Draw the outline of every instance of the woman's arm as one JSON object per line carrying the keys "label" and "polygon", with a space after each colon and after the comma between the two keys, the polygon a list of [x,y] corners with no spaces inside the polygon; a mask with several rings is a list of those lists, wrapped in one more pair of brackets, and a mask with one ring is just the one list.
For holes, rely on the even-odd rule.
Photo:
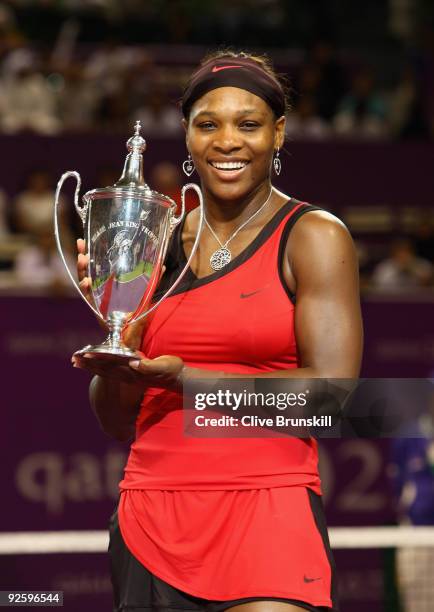
{"label": "woman's arm", "polygon": [[140,386],[136,386],[108,378],[97,375],[92,379],[89,389],[89,394],[91,406],[104,432],[113,437],[121,441],[125,441],[133,436],[135,427],[135,421],[140,408],[141,401],[143,396],[143,390]]}
{"label": "woman's arm", "polygon": [[331,214],[323,211],[313,211],[302,216],[294,226],[288,241],[284,271],[284,275],[289,287],[296,295],[295,324],[297,343],[301,359],[301,368],[312,377],[345,378],[355,378],[359,375],[363,343],[363,331],[360,305],[358,265],[357,257],[352,239],[344,224]]}

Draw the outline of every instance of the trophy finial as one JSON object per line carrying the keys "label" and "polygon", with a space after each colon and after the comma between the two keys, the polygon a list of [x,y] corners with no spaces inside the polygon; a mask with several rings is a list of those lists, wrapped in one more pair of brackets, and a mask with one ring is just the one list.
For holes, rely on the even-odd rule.
{"label": "trophy finial", "polygon": [[127,147],[128,151],[132,152],[136,151],[142,154],[146,147],[146,143],[145,139],[141,136],[140,132],[142,127],[139,119],[135,124],[134,130],[135,130],[134,136],[130,138],[127,142]]}
{"label": "trophy finial", "polygon": [[147,187],[143,177],[143,157],[142,153],[146,150],[146,140],[140,135],[141,127],[141,122],[139,120],[135,122],[134,130],[134,134],[127,142],[127,149],[129,152],[126,158],[122,176],[115,184],[116,187],[126,186],[135,187]]}

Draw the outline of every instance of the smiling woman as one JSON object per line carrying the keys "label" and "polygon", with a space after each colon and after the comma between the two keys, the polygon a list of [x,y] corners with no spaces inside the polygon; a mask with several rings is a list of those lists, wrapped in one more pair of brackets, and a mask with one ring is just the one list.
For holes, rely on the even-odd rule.
{"label": "smiling woman", "polygon": [[[204,185],[213,201],[222,202],[238,200],[254,196],[249,208],[256,211],[259,199],[270,192],[269,175],[273,153],[283,145],[284,137],[286,100],[283,88],[272,72],[252,59],[239,57],[230,64],[227,57],[217,58],[208,59],[193,76],[184,94],[182,106],[187,134],[186,143]],[[244,210],[246,216],[250,211]]]}
{"label": "smiling woman", "polygon": [[[357,265],[353,243],[344,225],[334,216],[276,190],[271,183],[272,168],[279,170],[278,150],[283,146],[286,102],[283,88],[267,62],[247,54],[222,54],[207,58],[192,75],[182,99],[187,146],[191,159],[186,168],[190,174],[192,162],[199,174],[206,208],[206,228],[189,272],[173,293],[158,308],[146,326],[131,326],[124,341],[134,348],[140,347],[145,357],[126,366],[86,357],[76,358],[75,365],[96,373],[91,386],[91,403],[105,431],[123,440],[135,434],[121,487],[118,511],[113,518],[110,547],[116,611],[180,609],[213,612],[239,608],[246,612],[337,609],[334,570],[322,509],[316,440],[287,437],[199,438],[183,436],[182,383],[192,378],[350,378],[358,375],[362,344]],[[164,291],[183,267],[198,229],[199,215],[194,209],[174,235],[160,289]],[[80,242],[79,274],[86,291],[84,246]]]}
{"label": "smiling woman", "polygon": [[283,132],[285,121],[283,116],[275,121],[271,110],[265,102],[250,92],[234,87],[225,86],[207,93],[196,103],[190,115],[189,120],[185,120],[187,131],[187,145],[200,176],[204,176],[203,182],[209,195],[216,199],[223,201],[240,199],[254,191],[258,191],[260,186],[267,189],[266,179],[270,167],[274,149],[280,148],[283,142]]}

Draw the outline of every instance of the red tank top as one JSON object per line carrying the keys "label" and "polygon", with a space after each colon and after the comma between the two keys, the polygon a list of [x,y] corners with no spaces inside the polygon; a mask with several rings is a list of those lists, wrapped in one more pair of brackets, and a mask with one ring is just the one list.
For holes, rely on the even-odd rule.
{"label": "red tank top", "polygon": [[[183,436],[182,399],[180,394],[150,388],[145,394],[136,425],[136,438],[132,445],[123,480],[120,484],[119,523],[125,543],[134,556],[157,576],[177,588],[196,596],[216,600],[263,596],[291,598],[320,606],[330,606],[331,568],[308,501],[307,487],[320,494],[316,440],[291,438],[196,438]],[[298,360],[294,323],[294,305],[281,273],[286,240],[295,220],[314,207],[292,200],[280,209],[249,246],[222,270],[198,280],[191,271],[178,289],[158,307],[143,337],[142,351],[149,357],[169,354],[181,356],[188,366],[241,374],[296,368]],[[180,229],[174,236],[165,274],[166,284],[171,283],[185,262]],[[305,575],[322,576],[306,587]]]}
{"label": "red tank top", "polygon": [[[287,237],[295,221],[313,207],[292,199],[279,210],[247,248],[222,270],[200,279],[196,278],[191,270],[176,291],[159,306],[150,322],[143,339],[142,350],[150,359],[164,354],[180,356],[188,366],[234,373],[257,373],[298,367],[298,357],[294,326],[294,306],[282,276],[282,261]],[[121,490],[238,490],[300,485],[310,487],[319,494],[320,486],[317,465],[317,445],[314,439],[280,438],[196,438],[183,436],[182,398],[180,394],[159,389],[147,389],[136,424],[136,438],[132,445],[123,480],[120,484]],[[185,263],[180,229],[174,236],[167,272],[168,282]]]}

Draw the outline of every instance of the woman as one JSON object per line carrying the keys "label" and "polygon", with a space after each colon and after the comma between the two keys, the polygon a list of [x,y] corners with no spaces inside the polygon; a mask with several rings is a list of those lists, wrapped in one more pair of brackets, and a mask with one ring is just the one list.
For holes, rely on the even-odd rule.
{"label": "woman", "polygon": [[[181,100],[189,159],[183,164],[189,174],[193,163],[200,177],[205,202],[207,225],[187,278],[161,305],[147,324],[128,330],[126,340],[132,348],[140,347],[146,357],[121,366],[93,358],[75,359],[75,364],[96,374],[91,383],[91,402],[105,432],[125,440],[135,435],[125,473],[118,510],[120,529],[115,514],[111,534],[112,571],[116,610],[173,609],[260,612],[336,609],[333,570],[321,506],[316,443],[313,439],[283,438],[204,439],[182,436],[182,383],[192,378],[350,378],[358,376],[362,339],[356,256],[350,236],[343,224],[331,215],[281,193],[271,186],[271,167],[280,170],[279,151],[284,142],[286,100],[282,86],[266,61],[246,54],[221,53],[206,59],[192,76]],[[192,211],[173,239],[162,286],[167,285],[186,260],[197,231],[198,211]],[[79,244],[79,273],[84,291],[90,286],[85,276],[86,259],[82,240]]]}

